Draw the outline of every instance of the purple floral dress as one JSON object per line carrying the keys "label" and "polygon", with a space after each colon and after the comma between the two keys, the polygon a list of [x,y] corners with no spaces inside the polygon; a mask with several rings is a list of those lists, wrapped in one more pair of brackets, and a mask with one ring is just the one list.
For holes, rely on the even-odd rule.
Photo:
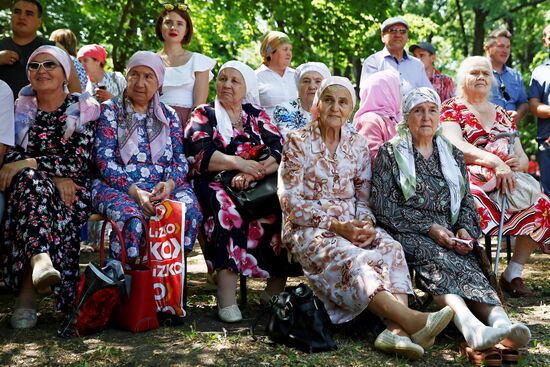
{"label": "purple floral dress", "polygon": [[[182,144],[182,129],[174,110],[161,103],[162,109],[170,125],[170,136],[163,154],[156,163],[153,163],[147,130],[147,115],[134,112],[128,99],[126,105],[126,112],[137,124],[138,140],[138,150],[132,156],[127,164],[123,163],[118,146],[118,121],[123,108],[121,100],[117,98],[101,104],[102,111],[99,119],[95,147],[95,159],[101,178],[93,181],[92,192],[94,209],[114,220],[121,230],[126,220],[134,216],[146,218],[136,202],[127,192],[134,183],[141,189],[151,191],[159,182],[171,179],[177,184],[171,195],[171,199],[182,202],[186,205],[184,247],[190,251],[194,244],[202,218],[201,210],[192,188],[186,179],[188,167]],[[125,242],[128,255],[132,259],[139,255],[139,249],[143,236],[143,227],[141,223],[133,219],[125,234]],[[116,258],[120,258],[120,244],[113,231],[111,241],[111,251]]]}
{"label": "purple floral dress", "polygon": [[[65,119],[64,112],[70,104],[78,102],[78,97],[70,94],[63,104],[55,111],[47,113],[38,109],[34,123],[29,130],[27,151],[18,145],[6,155],[4,162],[8,163],[28,158],[35,158],[38,164],[37,169],[26,168],[15,176],[6,192],[7,212],[4,228],[5,243],[1,246],[1,268],[6,284],[16,291],[20,288],[19,280],[20,272],[29,262],[31,257],[40,253],[49,253],[54,266],[61,274],[61,282],[54,289],[57,309],[67,313],[72,305],[79,280],[79,255],[80,229],[87,219],[90,212],[90,161],[92,149],[95,123],[89,123],[82,133],[74,132],[68,140],[63,140]],[[70,207],[64,204],[52,179],[54,177],[68,177],[81,187],[76,194],[76,198]]]}
{"label": "purple floral dress", "polygon": [[185,143],[194,178],[193,183],[195,191],[203,209],[205,220],[203,226],[206,236],[205,256],[209,272],[218,269],[230,269],[234,272],[250,277],[268,278],[272,276],[279,277],[297,275],[301,273],[298,263],[289,264],[287,253],[281,242],[281,215],[273,215],[249,221],[241,217],[231,199],[225,191],[221,183],[216,182],[214,178],[217,172],[209,172],[208,168],[211,157],[217,151],[229,155],[238,155],[260,144],[266,144],[270,149],[273,157],[280,163],[282,144],[282,139],[278,130],[265,111],[250,104],[244,104],[241,117],[243,121],[243,131],[233,130],[232,140],[226,145],[218,131],[214,108],[210,105],[201,105],[195,109],[185,130]]}

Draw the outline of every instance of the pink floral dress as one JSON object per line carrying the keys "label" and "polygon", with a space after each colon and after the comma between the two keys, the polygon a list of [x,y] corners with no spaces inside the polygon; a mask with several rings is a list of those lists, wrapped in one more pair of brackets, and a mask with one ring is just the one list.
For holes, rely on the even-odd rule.
{"label": "pink floral dress", "polygon": [[236,273],[251,277],[265,278],[301,275],[299,264],[289,264],[286,250],[281,243],[281,215],[271,215],[255,220],[247,220],[240,215],[221,183],[214,180],[217,173],[208,170],[210,159],[216,151],[229,155],[240,155],[255,146],[265,143],[270,149],[271,154],[279,163],[282,149],[282,138],[277,128],[264,110],[250,104],[242,104],[243,131],[234,129],[232,139],[227,145],[219,133],[214,108],[210,105],[201,105],[194,110],[185,130],[185,143],[187,156],[193,175],[193,186],[203,210],[204,218],[203,228],[206,236],[205,256],[209,272],[219,269],[229,269]]}
{"label": "pink floral dress", "polygon": [[[515,125],[502,107],[497,106],[495,122],[490,131],[486,131],[475,116],[459,98],[453,98],[446,101],[443,106],[440,119],[441,123],[450,122],[458,123],[462,129],[464,139],[472,145],[485,150],[495,142],[495,135],[504,132],[511,132],[517,130]],[[528,235],[543,248],[549,249],[550,243],[550,201],[547,195],[542,194],[532,206],[518,212],[511,212],[506,210],[503,235]],[[500,204],[493,201],[478,184],[484,181],[483,176],[471,173],[479,173],[479,167],[475,166],[470,172],[469,178],[471,191],[481,220],[481,228],[484,234],[497,235],[501,215]]]}
{"label": "pink floral dress", "polygon": [[351,131],[347,125],[343,126],[340,144],[332,157],[322,140],[317,121],[309,125],[288,135],[279,172],[279,196],[283,212],[283,241],[301,265],[315,294],[324,302],[333,323],[343,323],[349,321],[366,309],[371,298],[383,290],[396,294],[412,293],[411,280],[401,245],[382,229],[377,227],[377,237],[370,248],[361,248],[329,230],[332,217],[341,221],[375,219],[368,205],[371,183],[371,167],[367,142],[364,137]]}

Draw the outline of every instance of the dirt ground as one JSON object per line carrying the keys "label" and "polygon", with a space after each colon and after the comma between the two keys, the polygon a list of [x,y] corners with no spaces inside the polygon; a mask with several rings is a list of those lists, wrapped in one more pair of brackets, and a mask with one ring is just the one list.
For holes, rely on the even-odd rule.
{"label": "dirt ground", "polygon": [[[242,308],[244,320],[236,324],[223,324],[217,320],[215,309],[215,286],[206,282],[206,271],[202,254],[194,251],[189,258],[188,291],[188,316],[184,326],[162,327],[154,331],[138,334],[108,328],[101,333],[86,337],[66,340],[55,336],[61,317],[53,311],[53,301],[49,298],[41,299],[39,305],[39,324],[32,330],[14,330],[9,327],[9,318],[13,309],[14,298],[5,287],[0,286],[0,365],[5,366],[271,366],[465,366],[472,365],[457,352],[461,337],[454,326],[450,326],[438,337],[435,345],[421,360],[414,363],[375,351],[372,346],[374,337],[369,331],[369,325],[357,325],[343,329],[336,336],[338,351],[310,355],[284,346],[272,344],[265,335],[263,322],[258,327],[259,338],[256,342],[250,337],[249,326],[262,309],[259,304],[259,294],[264,285],[262,281],[248,280],[248,304]],[[526,323],[531,329],[532,341],[519,362],[519,366],[550,366],[550,256],[538,254],[531,259],[526,272],[528,285],[536,288],[541,293],[538,297],[526,299],[510,299],[510,315],[514,320]],[[82,266],[98,255],[82,255]],[[304,279],[294,278],[289,283],[296,284]]]}

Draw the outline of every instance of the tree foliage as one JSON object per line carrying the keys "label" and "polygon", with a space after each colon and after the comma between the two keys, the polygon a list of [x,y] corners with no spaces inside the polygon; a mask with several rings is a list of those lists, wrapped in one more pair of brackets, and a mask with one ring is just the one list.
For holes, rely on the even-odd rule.
{"label": "tree foliage", "polygon": [[[363,59],[383,47],[380,38],[379,24],[389,16],[402,15],[411,23],[410,43],[426,40],[431,41],[438,50],[437,67],[452,75],[460,62],[467,55],[483,53],[484,38],[489,31],[503,26],[513,33],[511,66],[519,69],[528,85],[531,71],[548,55],[541,42],[542,29],[550,22],[550,0],[402,0],[398,1],[380,0],[312,0],[308,1],[288,0],[187,0],[194,24],[194,38],[189,48],[215,58],[220,66],[223,62],[233,59],[244,61],[254,68],[260,65],[259,45],[262,35],[268,30],[279,30],[288,34],[293,41],[293,65],[308,61],[324,61],[335,74],[346,75],[358,83]],[[130,0],[109,1],[99,0],[42,0],[45,10],[42,32],[46,36],[58,28],[71,28],[77,35],[81,44],[100,43],[109,50],[114,70],[122,70],[131,54],[138,50],[158,50],[162,46],[155,36],[154,27],[156,19],[166,1]],[[9,35],[9,0],[0,0],[0,34]],[[522,128],[529,146],[535,133],[531,118],[525,122]]]}

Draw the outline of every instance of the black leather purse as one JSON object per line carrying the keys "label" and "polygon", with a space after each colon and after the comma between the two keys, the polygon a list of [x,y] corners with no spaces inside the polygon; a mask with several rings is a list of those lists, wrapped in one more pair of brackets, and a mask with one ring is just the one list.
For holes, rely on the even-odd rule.
{"label": "black leather purse", "polygon": [[271,214],[281,213],[280,203],[277,194],[277,172],[271,174],[259,181],[255,181],[251,183],[250,187],[244,190],[240,190],[232,187],[231,182],[234,176],[238,174],[238,171],[222,171],[216,175],[215,181],[221,182],[227,193],[231,198],[242,217],[251,220],[261,218]]}
{"label": "black leather purse", "polygon": [[[337,346],[333,339],[330,319],[323,303],[316,297],[308,286],[302,283],[297,287],[286,287],[284,291],[272,298],[265,312],[269,312],[269,318],[266,330],[267,334],[274,342],[297,348],[305,352],[312,353],[325,351],[336,350]],[[251,327],[251,335],[255,339],[255,327],[263,313],[255,321]]]}
{"label": "black leather purse", "polygon": [[[277,172],[271,174],[265,177],[261,180],[252,182],[247,189],[241,190],[234,188],[231,184],[233,177],[239,173],[238,171],[222,171],[215,176],[215,181],[222,183],[227,193],[231,198],[242,217],[249,220],[261,218],[271,214],[278,214],[282,212],[277,194]],[[262,161],[270,157],[270,150],[268,146],[261,144],[254,147],[242,156],[245,159],[250,159],[258,161]]]}

